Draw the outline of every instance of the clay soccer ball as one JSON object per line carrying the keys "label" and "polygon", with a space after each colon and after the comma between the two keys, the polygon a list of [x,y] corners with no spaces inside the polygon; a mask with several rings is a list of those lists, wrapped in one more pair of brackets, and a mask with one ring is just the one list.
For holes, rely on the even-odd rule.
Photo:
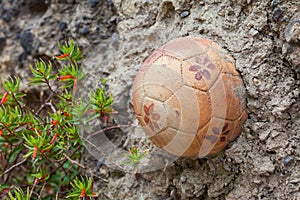
{"label": "clay soccer ball", "polygon": [[136,116],[144,131],[154,144],[174,155],[189,157],[204,157],[208,155],[214,154],[224,149],[228,143],[234,140],[240,133],[242,125],[247,117],[245,109],[245,89],[241,78],[235,67],[235,62],[233,58],[225,53],[223,49],[218,45],[210,40],[197,37],[183,37],[172,40],[156,50],[144,61],[135,79],[133,87],[133,103]]}

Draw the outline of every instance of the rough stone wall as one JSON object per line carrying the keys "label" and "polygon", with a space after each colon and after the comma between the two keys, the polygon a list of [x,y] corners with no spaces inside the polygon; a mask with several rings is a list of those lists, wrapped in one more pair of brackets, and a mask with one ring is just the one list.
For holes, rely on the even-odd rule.
{"label": "rough stone wall", "polygon": [[[36,5],[39,1],[3,1],[0,10],[1,15],[0,26],[0,68],[1,76],[14,73],[26,78],[28,71],[27,66],[35,55],[52,55],[58,53],[55,45],[58,40],[64,40],[73,36],[85,51],[84,65],[89,76],[105,76],[109,81],[110,88],[116,98],[115,107],[120,113],[116,120],[123,124],[132,115],[131,90],[132,83],[142,61],[156,48],[170,40],[180,36],[193,35],[208,38],[216,42],[228,51],[236,59],[236,66],[243,78],[247,93],[247,110],[249,117],[240,136],[223,152],[212,158],[198,160],[181,159],[159,171],[134,175],[121,172],[105,166],[98,172],[90,171],[94,177],[101,199],[227,199],[300,199],[300,103],[299,99],[300,71],[300,5],[298,0],[253,1],[249,0],[162,0],[122,0],[54,1],[40,5],[37,10]],[[120,140],[125,149],[135,145],[142,149],[153,148],[147,138],[138,138],[140,132],[134,128],[123,135]],[[85,85],[94,85],[94,79],[88,79]]]}

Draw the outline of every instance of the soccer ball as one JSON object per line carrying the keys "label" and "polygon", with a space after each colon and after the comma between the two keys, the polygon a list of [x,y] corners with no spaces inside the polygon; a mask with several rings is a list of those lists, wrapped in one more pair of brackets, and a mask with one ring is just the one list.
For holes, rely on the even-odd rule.
{"label": "soccer ball", "polygon": [[215,43],[207,39],[188,36],[190,37],[183,37],[172,40],[156,50],[144,61],[135,79],[133,86],[133,103],[136,116],[144,131],[154,144],[177,156],[194,157],[204,157],[208,155],[214,154],[224,149],[229,142],[233,140],[239,135],[242,125],[247,118],[245,107],[245,89],[241,78],[235,67],[235,62],[233,58],[225,53],[223,49]]}

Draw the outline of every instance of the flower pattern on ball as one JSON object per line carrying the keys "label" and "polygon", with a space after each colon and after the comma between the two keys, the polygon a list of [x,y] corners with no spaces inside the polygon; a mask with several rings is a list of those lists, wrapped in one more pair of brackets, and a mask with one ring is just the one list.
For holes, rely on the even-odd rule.
{"label": "flower pattern on ball", "polygon": [[155,127],[157,129],[159,129],[159,124],[158,126],[157,120],[161,119],[159,114],[154,112],[154,104],[152,103],[148,106],[144,105],[144,113],[145,111],[144,122],[145,122],[147,126],[149,126],[152,131],[154,131]]}
{"label": "flower pattern on ball", "polygon": [[211,70],[214,70],[216,68],[214,64],[210,62],[207,56],[203,57],[198,56],[196,57],[195,58],[195,62],[198,64],[192,65],[189,67],[189,71],[196,72],[195,77],[196,80],[201,80],[204,76],[204,78],[209,79],[211,78],[211,74],[208,69],[203,69],[203,66]]}
{"label": "flower pattern on ball", "polygon": [[[225,123],[225,124],[222,129],[221,134],[220,141],[223,142],[227,142],[227,137],[230,133],[230,130],[228,128],[228,123]],[[220,133],[220,132],[219,128],[215,127],[213,127],[212,130],[212,131],[217,137]]]}

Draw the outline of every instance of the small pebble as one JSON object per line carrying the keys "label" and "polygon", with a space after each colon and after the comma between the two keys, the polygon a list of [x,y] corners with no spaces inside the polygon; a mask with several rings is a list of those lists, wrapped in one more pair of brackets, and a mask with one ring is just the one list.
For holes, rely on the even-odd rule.
{"label": "small pebble", "polygon": [[101,168],[105,161],[105,157],[103,157],[99,159],[96,165],[95,171],[96,170],[97,171]]}
{"label": "small pebble", "polygon": [[277,7],[277,8],[274,9],[272,17],[275,21],[278,21],[281,16],[283,12],[283,10],[282,9]]}
{"label": "small pebble", "polygon": [[186,10],[186,11],[181,12],[180,15],[181,18],[184,18],[190,15],[190,12]]}
{"label": "small pebble", "polygon": [[80,33],[84,35],[88,33],[89,33],[89,28],[87,27],[83,27],[80,32]]}
{"label": "small pebble", "polygon": [[285,36],[286,40],[288,43],[293,42],[297,42],[298,38],[297,36],[300,34],[298,34],[300,31],[300,19],[295,19],[291,21],[286,27],[285,32]]}
{"label": "small pebble", "polygon": [[181,176],[180,178],[180,182],[182,182],[183,183],[187,181],[187,177],[185,176]]}
{"label": "small pebble", "polygon": [[291,180],[290,183],[295,184],[300,182],[300,178],[298,178]]}
{"label": "small pebble", "polygon": [[59,30],[63,30],[67,27],[67,23],[65,22],[60,22],[59,26]]}
{"label": "small pebble", "polygon": [[75,25],[75,30],[74,31],[75,33],[79,33],[80,28],[82,23],[80,22],[76,22]]}
{"label": "small pebble", "polygon": [[278,4],[278,0],[273,0],[271,4],[273,5],[271,6],[277,6]]}
{"label": "small pebble", "polygon": [[100,38],[103,39],[107,39],[109,36],[106,34],[100,34]]}
{"label": "small pebble", "polygon": [[293,38],[294,40],[293,36],[294,34],[292,33],[296,30],[295,29],[297,30],[297,25],[299,28],[300,24],[300,19],[296,19],[294,20],[293,20],[286,26],[284,34],[285,38],[287,42],[293,42]]}
{"label": "small pebble", "polygon": [[5,13],[7,14],[3,14],[1,17],[3,21],[8,22],[10,21],[12,16],[11,17],[10,13]]}
{"label": "small pebble", "polygon": [[286,166],[291,163],[292,163],[294,159],[292,159],[294,158],[290,156],[286,156],[284,159],[284,165]]}
{"label": "small pebble", "polygon": [[293,45],[288,43],[285,47],[286,53],[287,54],[292,54],[294,51],[294,46]]}
{"label": "small pebble", "polygon": [[257,36],[259,33],[256,29],[252,28],[251,28],[249,32],[249,34],[253,37]]}
{"label": "small pebble", "polygon": [[34,35],[29,31],[26,31],[22,33],[20,37],[20,41],[21,45],[23,48],[26,54],[30,54],[32,52],[33,48]]}
{"label": "small pebble", "polygon": [[107,0],[107,2],[109,6],[113,6],[113,1],[111,0]]}
{"label": "small pebble", "polygon": [[92,8],[96,6],[99,2],[99,0],[88,0],[88,6]]}
{"label": "small pebble", "polygon": [[23,61],[27,59],[27,54],[24,52],[18,55],[18,62],[22,63]]}

